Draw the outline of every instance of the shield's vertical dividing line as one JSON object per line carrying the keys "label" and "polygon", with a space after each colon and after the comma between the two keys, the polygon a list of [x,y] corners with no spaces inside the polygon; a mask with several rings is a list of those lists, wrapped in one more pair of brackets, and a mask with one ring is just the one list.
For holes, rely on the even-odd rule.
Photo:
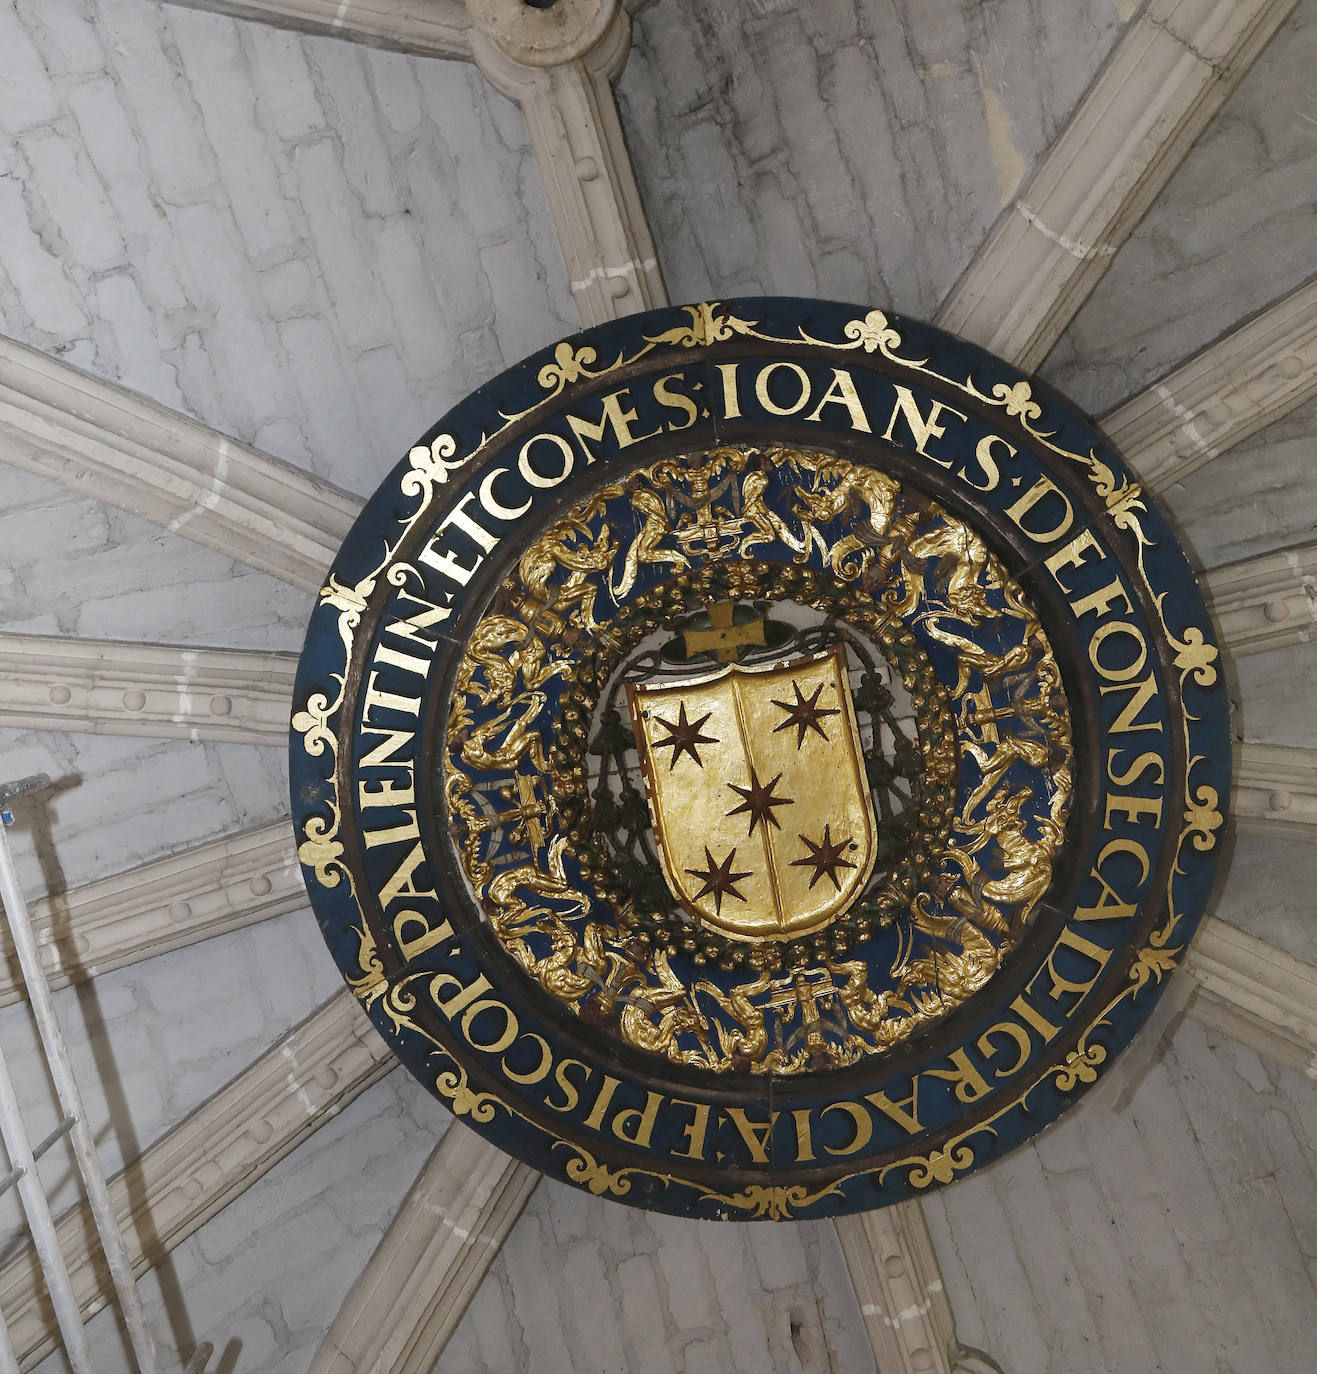
{"label": "shield's vertical dividing line", "polygon": [[[774,849],[771,834],[770,816],[761,823],[761,842],[767,867],[779,929],[783,929],[786,913],[778,881]],[[750,734],[747,728],[743,710],[741,674],[732,674],[732,693],[744,755],[751,768],[757,772],[757,762],[752,751]]]}

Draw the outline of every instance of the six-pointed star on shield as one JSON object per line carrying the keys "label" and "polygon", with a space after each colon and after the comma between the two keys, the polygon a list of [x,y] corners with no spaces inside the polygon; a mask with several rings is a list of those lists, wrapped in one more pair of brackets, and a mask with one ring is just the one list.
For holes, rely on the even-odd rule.
{"label": "six-pointed star on shield", "polygon": [[[877,832],[842,648],[759,667],[731,666],[691,680],[628,687],[628,697],[665,879],[678,902],[696,919],[736,939],[755,940],[791,938],[820,928],[840,914],[863,888],[873,869]],[[698,722],[699,749],[672,750]]]}

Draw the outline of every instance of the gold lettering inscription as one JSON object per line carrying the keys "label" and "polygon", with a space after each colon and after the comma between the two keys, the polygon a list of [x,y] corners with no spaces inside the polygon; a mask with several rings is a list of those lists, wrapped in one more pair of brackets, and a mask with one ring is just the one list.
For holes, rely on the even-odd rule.
{"label": "gold lettering inscription", "polygon": [[812,412],[804,418],[811,422],[819,422],[824,406],[831,404],[844,406],[849,414],[852,428],[870,434],[871,428],[850,373],[844,369],[834,367],[834,379]]}
{"label": "gold lettering inscription", "polygon": [[638,418],[636,410],[629,405],[630,391],[625,387],[602,397],[603,414],[597,425],[570,414],[565,417],[589,465],[597,459],[585,441],[602,442],[611,428],[616,437],[618,448],[623,449],[641,440],[653,437],[661,431],[657,430],[637,436],[631,432],[631,424]]}
{"label": "gold lettering inscription", "polygon": [[[1051,979],[1050,997],[1056,1003],[1063,993],[1073,994],[1078,998],[1082,998],[1099,978],[1110,956],[1110,952],[1067,927],[1063,929],[1056,943],[1045,961],[1045,968]],[[1063,976],[1056,971],[1055,961],[1058,951],[1066,947],[1088,958],[1096,967],[1091,977],[1082,982],[1076,982]]]}
{"label": "gold lettering inscription", "polygon": [[876,1106],[911,1135],[919,1133],[922,1129],[917,1117],[918,1075],[912,1081],[912,1089],[908,1098],[893,1100],[880,1091],[866,1095],[866,1100]]}
{"label": "gold lettering inscription", "polygon": [[[561,1104],[550,1099],[546,1099],[548,1106],[557,1111],[565,1113],[574,1111],[580,1099],[579,1088],[583,1088],[590,1076],[592,1071],[588,1065],[574,1058],[564,1058],[554,1070],[554,1082],[564,1097]],[[566,1071],[573,1066],[583,1070],[583,1075],[579,1087],[572,1082]]]}
{"label": "gold lettering inscription", "polygon": [[[543,490],[550,489],[564,481],[571,472],[575,462],[575,452],[568,441],[559,435],[547,432],[531,436],[523,444],[518,456],[518,470],[523,479],[532,487]],[[534,444],[546,442],[557,448],[561,463],[561,469],[555,474],[542,475],[531,466],[531,451]]]}
{"label": "gold lettering inscription", "polygon": [[717,363],[721,379],[723,398],[723,413],[725,418],[741,418],[737,373],[739,364]]}
{"label": "gold lettering inscription", "polygon": [[664,1099],[663,1095],[648,1090],[645,1109],[626,1109],[618,1112],[611,1124],[612,1133],[622,1141],[636,1145],[643,1149],[648,1149],[658,1110]]}
{"label": "gold lettering inscription", "polygon": [[978,1038],[977,1047],[986,1059],[992,1059],[997,1052],[992,1042],[994,1036],[1001,1035],[1014,1042],[1017,1049],[1017,1057],[1012,1065],[996,1067],[993,1075],[998,1078],[1009,1077],[1020,1071],[1028,1059],[1031,1045],[1031,1040],[1027,1030],[1016,1022],[1003,1021],[994,1024]]}
{"label": "gold lettering inscription", "polygon": [[744,1109],[739,1107],[727,1107],[726,1113],[748,1146],[752,1160],[757,1163],[768,1163],[766,1145],[777,1119],[778,1114],[774,1111],[767,1122],[754,1122],[749,1119]]}
{"label": "gold lettering inscription", "polygon": [[1019,450],[1001,436],[994,433],[990,433],[981,437],[976,446],[975,455],[986,479],[983,483],[972,481],[968,475],[968,468],[961,468],[957,474],[958,478],[977,490],[988,492],[994,491],[999,485],[1001,476],[998,460],[993,453],[993,446],[999,444],[1006,450],[1005,459],[1013,458]]}
{"label": "gold lettering inscription", "polygon": [[814,1159],[810,1114],[809,1109],[793,1109],[792,1114],[795,1127],[796,1143],[796,1162],[810,1161]]}
{"label": "gold lettering inscription", "polygon": [[602,1130],[604,1118],[614,1093],[621,1084],[619,1079],[605,1073],[604,1080],[591,1111],[585,1119],[585,1124],[595,1130]]}
{"label": "gold lettering inscription", "polygon": [[904,420],[915,442],[916,451],[922,456],[931,458],[941,466],[949,468],[951,464],[950,460],[937,459],[928,454],[926,446],[930,440],[943,437],[945,433],[945,424],[940,422],[944,413],[965,421],[968,416],[934,399],[926,417],[922,414],[912,391],[904,386],[893,384],[897,399],[883,437],[890,443],[899,418]]}
{"label": "gold lettering inscription", "polygon": [[[803,367],[794,363],[778,361],[767,364],[758,372],[755,383],[755,395],[761,406],[772,415],[787,416],[797,413],[808,403],[810,392],[810,380]],[[799,384],[799,391],[794,401],[784,406],[777,404],[771,397],[769,388],[774,374],[784,371],[795,377]]]}
{"label": "gold lettering inscription", "polygon": [[989,1092],[990,1087],[980,1072],[971,1062],[965,1049],[961,1047],[954,1051],[949,1057],[952,1068],[926,1070],[927,1075],[952,1082],[957,1099],[965,1104],[977,1101]]}
{"label": "gold lettering inscription", "polygon": [[[445,919],[436,927],[431,927],[427,919],[422,913],[412,909],[402,909],[392,917],[392,926],[395,943],[404,962],[408,962],[424,951],[453,936],[453,929],[449,921]],[[408,933],[414,930],[419,933]]]}
{"label": "gold lettering inscription", "polygon": [[674,1098],[672,1104],[691,1108],[694,1113],[693,1121],[683,1129],[683,1138],[688,1148],[681,1150],[673,1149],[671,1154],[693,1159],[702,1159],[705,1154],[708,1126],[711,1108],[707,1103],[693,1103]]}
{"label": "gold lettering inscription", "polygon": [[870,1115],[861,1104],[846,1099],[831,1104],[820,1113],[820,1122],[831,1112],[838,1111],[850,1116],[854,1124],[854,1132],[850,1141],[845,1145],[824,1147],[829,1154],[840,1156],[854,1154],[865,1148],[872,1137],[872,1121]]}
{"label": "gold lettering inscription", "polygon": [[479,489],[480,504],[494,518],[509,522],[517,520],[530,509],[532,503],[529,497],[521,506],[514,508],[506,506],[494,495],[493,484],[500,476],[509,475],[511,470],[505,467],[499,467],[490,472],[483,480]]}
{"label": "gold lettering inscription", "polygon": [[548,1076],[553,1064],[552,1050],[544,1038],[533,1032],[525,1032],[521,1038],[538,1044],[540,1052],[540,1060],[537,1066],[525,1074],[514,1070],[509,1066],[506,1056],[502,1061],[500,1066],[504,1076],[514,1083],[525,1085],[532,1085],[540,1082]]}
{"label": "gold lettering inscription", "polygon": [[689,396],[675,389],[675,383],[685,381],[684,373],[675,373],[658,378],[654,385],[654,398],[666,408],[680,411],[686,417],[681,424],[670,420],[667,427],[670,432],[688,428],[695,424],[698,418],[698,409],[696,404]]}
{"label": "gold lettering inscription", "polygon": [[[418,560],[461,586],[467,585],[487,553],[497,546],[498,540],[465,511],[465,507],[477,497],[477,492],[468,492],[451,508],[435,533],[418,553]],[[438,545],[450,528],[456,528],[483,551],[469,564],[462,562],[454,551],[439,549]]]}
{"label": "gold lettering inscription", "polygon": [[[1049,478],[1042,476],[1005,512],[1006,517],[1012,520],[1028,538],[1038,543],[1050,543],[1064,535],[1073,523],[1073,509],[1068,498]],[[1054,503],[1050,512],[1045,506],[1039,516],[1057,521],[1048,529],[1035,529],[1026,524],[1026,517],[1045,501]],[[1059,518],[1055,503],[1060,502]]]}

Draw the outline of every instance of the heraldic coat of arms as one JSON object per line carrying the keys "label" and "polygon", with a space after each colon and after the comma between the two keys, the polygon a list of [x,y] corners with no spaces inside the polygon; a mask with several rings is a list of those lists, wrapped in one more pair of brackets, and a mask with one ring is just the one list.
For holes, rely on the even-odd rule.
{"label": "heraldic coat of arms", "polygon": [[349,534],[319,596],[296,684],[291,762],[298,849],[322,931],[360,1004],[406,1065],[461,1117],[511,1153],[594,1194],[688,1215],[739,1219],[820,1216],[881,1205],[955,1179],[1036,1132],[1106,1071],[1184,952],[1209,887],[1231,760],[1218,655],[1193,575],[1151,500],[1089,422],[1005,363],[921,323],[835,303],[763,299],[662,309],[564,339],[471,395],[411,449]]}
{"label": "heraldic coat of arms", "polygon": [[666,879],[681,906],[698,920],[735,938],[753,940],[808,933],[826,925],[867,883],[875,857],[876,829],[843,651],[837,648],[750,670],[731,665],[715,673],[667,686],[632,686],[627,694],[645,769],[648,797]]}

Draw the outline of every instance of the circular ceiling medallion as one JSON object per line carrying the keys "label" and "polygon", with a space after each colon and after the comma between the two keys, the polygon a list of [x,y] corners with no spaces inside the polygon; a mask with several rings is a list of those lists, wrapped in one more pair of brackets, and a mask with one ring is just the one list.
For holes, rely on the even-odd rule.
{"label": "circular ceiling medallion", "polygon": [[991,356],[923,324],[835,303],[757,298],[656,311],[584,332],[510,370],[455,408],[390,474],[346,539],[313,614],[296,687],[291,747],[293,811],[308,889],[330,950],[375,1026],[414,1074],[476,1130],[542,1171],[626,1203],[689,1215],[738,1219],[824,1216],[883,1205],[962,1176],[1045,1128],[1112,1066],[1184,952],[1208,896],[1231,766],[1225,693],[1202,594],[1169,528],[1102,436],[1063,402]]}

